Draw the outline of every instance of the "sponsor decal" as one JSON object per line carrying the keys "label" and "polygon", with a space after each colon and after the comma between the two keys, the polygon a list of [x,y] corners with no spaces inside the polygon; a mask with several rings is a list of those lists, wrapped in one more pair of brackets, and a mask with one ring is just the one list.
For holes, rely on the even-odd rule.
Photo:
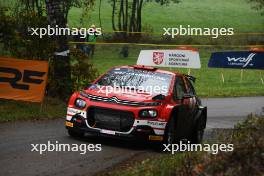
{"label": "sponsor decal", "polygon": [[81,115],[85,118],[86,118],[86,111],[84,111],[72,108],[68,108],[67,110],[67,114],[70,115],[80,114]]}
{"label": "sponsor decal", "polygon": [[166,122],[152,121],[147,121],[147,125],[149,125],[153,127],[161,128],[165,128],[166,124]]}
{"label": "sponsor decal", "polygon": [[253,66],[255,64],[251,63],[251,62],[256,54],[257,53],[251,53],[247,56],[249,57],[237,57],[239,58],[231,57],[227,57],[228,61],[228,64],[231,65],[235,65],[242,66],[243,68],[249,65],[249,66]]}
{"label": "sponsor decal", "polygon": [[164,129],[166,126],[167,122],[154,121],[144,120],[136,120],[134,124],[134,126],[141,125],[146,125],[150,126],[154,128]]}
{"label": "sponsor decal", "polygon": [[65,125],[68,127],[73,127],[73,123],[71,122],[66,121]]}
{"label": "sponsor decal", "polygon": [[162,141],[163,140],[163,136],[159,136],[149,135],[149,140],[154,141]]}
{"label": "sponsor decal", "polygon": [[80,113],[80,110],[75,109],[71,108],[68,108],[68,110],[67,114],[76,115],[74,114]]}

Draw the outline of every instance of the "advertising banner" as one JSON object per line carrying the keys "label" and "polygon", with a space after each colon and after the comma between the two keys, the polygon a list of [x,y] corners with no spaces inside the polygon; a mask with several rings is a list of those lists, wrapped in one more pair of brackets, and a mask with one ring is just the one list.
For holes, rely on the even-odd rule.
{"label": "advertising banner", "polygon": [[235,52],[218,52],[212,53],[211,57],[208,64],[208,67],[221,68],[229,68],[248,69],[264,69],[264,52],[244,51],[239,51]]}
{"label": "advertising banner", "polygon": [[6,58],[0,57],[0,98],[9,99],[20,100],[34,102],[42,102],[43,98],[44,98],[45,88],[47,82],[48,68],[48,61],[22,60],[23,59]]}
{"label": "advertising banner", "polygon": [[142,50],[139,55],[137,63],[137,65],[141,65],[159,67],[167,67],[188,68],[199,68],[201,67],[199,53],[198,51],[182,49],[177,49],[173,50]]}

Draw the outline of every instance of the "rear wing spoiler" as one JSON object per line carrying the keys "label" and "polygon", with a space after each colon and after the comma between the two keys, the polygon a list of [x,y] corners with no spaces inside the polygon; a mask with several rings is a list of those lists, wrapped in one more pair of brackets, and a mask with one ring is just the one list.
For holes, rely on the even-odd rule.
{"label": "rear wing spoiler", "polygon": [[194,76],[184,74],[184,76],[185,76],[194,83],[195,83],[196,79]]}

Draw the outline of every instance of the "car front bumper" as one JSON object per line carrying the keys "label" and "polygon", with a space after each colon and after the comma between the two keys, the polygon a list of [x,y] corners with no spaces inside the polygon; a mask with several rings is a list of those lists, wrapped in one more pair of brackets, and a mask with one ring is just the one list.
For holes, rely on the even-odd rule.
{"label": "car front bumper", "polygon": [[66,119],[66,128],[69,129],[80,130],[84,132],[111,136],[129,138],[140,138],[155,141],[162,141],[165,132],[166,124],[168,123],[164,122],[148,120],[135,119],[133,125],[129,131],[125,132],[116,131],[98,128],[89,126],[89,125],[87,121],[87,116],[86,111],[79,110],[74,108],[68,108]]}

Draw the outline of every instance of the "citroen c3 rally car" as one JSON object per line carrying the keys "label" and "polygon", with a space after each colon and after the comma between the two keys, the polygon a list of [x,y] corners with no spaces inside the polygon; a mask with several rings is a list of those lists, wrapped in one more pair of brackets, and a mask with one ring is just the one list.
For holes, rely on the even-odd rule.
{"label": "citroen c3 rally car", "polygon": [[70,99],[67,111],[66,122],[66,127],[70,136],[77,137],[83,136],[86,133],[92,133],[129,138],[141,138],[149,140],[160,141],[166,143],[173,143],[183,139],[187,139],[194,143],[199,143],[202,139],[204,130],[206,126],[207,114],[207,108],[202,106],[200,100],[196,95],[193,85],[195,78],[190,76],[145,66],[128,66],[114,67],[100,77],[93,83],[82,90],[73,94]]}

